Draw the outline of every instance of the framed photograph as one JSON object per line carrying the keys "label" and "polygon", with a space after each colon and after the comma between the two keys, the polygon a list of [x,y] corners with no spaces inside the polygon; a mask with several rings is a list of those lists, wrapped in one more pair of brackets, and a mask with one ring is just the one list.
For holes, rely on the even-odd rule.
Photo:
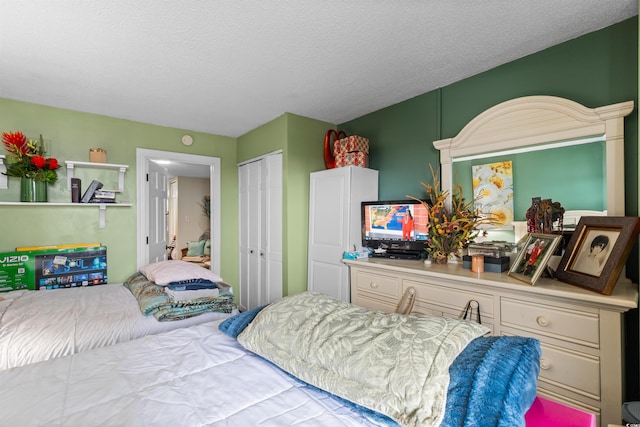
{"label": "framed photograph", "polygon": [[555,273],[555,277],[562,281],[601,293],[605,295],[610,295],[623,269],[629,254],[640,232],[640,217],[585,216],[581,217]]}
{"label": "framed photograph", "polygon": [[561,235],[534,233],[530,233],[526,238],[525,243],[519,251],[517,256],[508,273],[508,275],[525,282],[534,285],[544,270],[547,263],[561,239]]}

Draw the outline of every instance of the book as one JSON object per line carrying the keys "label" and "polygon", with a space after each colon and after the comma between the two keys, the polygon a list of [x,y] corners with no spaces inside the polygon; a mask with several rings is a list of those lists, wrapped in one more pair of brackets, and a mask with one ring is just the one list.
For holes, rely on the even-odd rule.
{"label": "book", "polygon": [[107,190],[96,190],[93,195],[93,198],[114,199],[116,198],[116,194],[115,191]]}
{"label": "book", "polygon": [[81,180],[78,178],[71,178],[71,199],[72,203],[79,203],[81,198]]}
{"label": "book", "polygon": [[98,190],[102,188],[103,184],[100,182],[96,180],[92,180],[87,189],[83,195],[81,201],[81,203],[88,203],[91,199],[96,190]]}
{"label": "book", "polygon": [[88,202],[89,203],[109,204],[114,204],[116,203],[115,199],[101,198],[92,197]]}

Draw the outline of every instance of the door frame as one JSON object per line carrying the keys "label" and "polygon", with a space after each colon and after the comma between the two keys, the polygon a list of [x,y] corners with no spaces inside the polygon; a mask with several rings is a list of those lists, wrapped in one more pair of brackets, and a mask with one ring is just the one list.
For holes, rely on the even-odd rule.
{"label": "door frame", "polygon": [[137,268],[140,268],[148,263],[148,246],[146,242],[149,224],[148,218],[149,210],[146,201],[148,197],[146,178],[149,169],[148,165],[151,160],[172,160],[178,162],[205,165],[209,166],[210,170],[209,178],[210,182],[211,208],[210,228],[211,232],[211,270],[217,274],[221,275],[221,258],[220,254],[221,248],[220,232],[221,214],[221,159],[217,157],[205,156],[174,152],[136,148],[137,205]]}

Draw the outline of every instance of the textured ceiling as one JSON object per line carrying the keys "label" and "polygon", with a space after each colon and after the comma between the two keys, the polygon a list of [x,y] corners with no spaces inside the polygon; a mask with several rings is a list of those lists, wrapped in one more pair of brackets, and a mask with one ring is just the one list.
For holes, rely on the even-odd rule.
{"label": "textured ceiling", "polygon": [[171,1],[145,0],[0,0],[0,97],[196,131],[237,137],[287,112],[335,123],[342,123],[623,20],[638,14],[638,0],[399,0],[302,0],[193,0]]}

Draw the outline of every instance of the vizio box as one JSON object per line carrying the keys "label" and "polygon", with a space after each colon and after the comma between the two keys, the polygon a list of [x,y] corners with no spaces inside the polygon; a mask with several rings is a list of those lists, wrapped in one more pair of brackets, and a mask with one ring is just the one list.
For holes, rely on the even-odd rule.
{"label": "vizio box", "polygon": [[41,250],[0,253],[0,292],[24,289],[31,290],[45,290],[107,284],[107,249],[104,245],[96,247],[89,247]]}

